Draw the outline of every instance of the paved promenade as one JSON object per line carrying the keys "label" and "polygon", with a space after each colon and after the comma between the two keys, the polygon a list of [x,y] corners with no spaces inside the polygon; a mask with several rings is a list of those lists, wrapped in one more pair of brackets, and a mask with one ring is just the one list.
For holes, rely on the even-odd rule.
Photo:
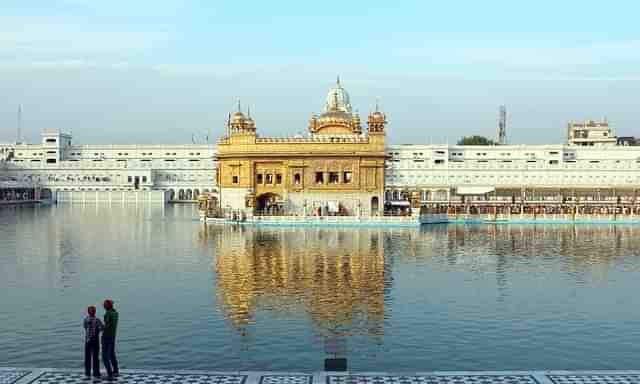
{"label": "paved promenade", "polygon": [[[122,370],[121,375],[113,382],[120,384],[158,384],[162,383],[173,384],[640,384],[640,371],[529,371],[479,372],[424,372],[395,374],[378,372],[373,373],[342,373],[318,372],[314,373],[276,372],[237,372],[146,370]],[[86,379],[82,370],[76,369],[8,368],[0,368],[0,384],[84,384],[98,382],[111,383],[105,379]]]}

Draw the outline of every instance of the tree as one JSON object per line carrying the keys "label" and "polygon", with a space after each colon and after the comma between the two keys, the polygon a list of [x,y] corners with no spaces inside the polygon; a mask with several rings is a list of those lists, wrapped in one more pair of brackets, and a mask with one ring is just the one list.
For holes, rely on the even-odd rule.
{"label": "tree", "polygon": [[465,136],[460,139],[457,143],[457,145],[497,145],[494,141],[485,137],[477,135],[472,135],[474,136]]}

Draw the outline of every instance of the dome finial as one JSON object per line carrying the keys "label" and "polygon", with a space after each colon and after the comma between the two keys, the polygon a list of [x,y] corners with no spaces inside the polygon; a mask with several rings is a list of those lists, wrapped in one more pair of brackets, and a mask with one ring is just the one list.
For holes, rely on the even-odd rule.
{"label": "dome finial", "polygon": [[379,112],[379,97],[376,97],[375,110],[375,112]]}
{"label": "dome finial", "polygon": [[337,83],[336,81],[337,86],[341,87],[339,86],[341,86],[340,80],[340,76],[338,75],[337,75]]}
{"label": "dome finial", "polygon": [[250,118],[251,118],[250,110],[250,106],[247,106],[247,117]]}
{"label": "dome finial", "polygon": [[239,97],[237,100],[237,112],[241,112],[241,102]]}

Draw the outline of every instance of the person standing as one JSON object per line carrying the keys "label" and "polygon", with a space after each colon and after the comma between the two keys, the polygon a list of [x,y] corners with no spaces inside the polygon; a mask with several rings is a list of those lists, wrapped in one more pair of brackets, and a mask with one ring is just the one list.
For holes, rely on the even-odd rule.
{"label": "person standing", "polygon": [[93,377],[100,377],[99,357],[99,335],[104,327],[102,321],[96,317],[96,306],[89,306],[87,309],[88,316],[84,319],[83,324],[85,331],[85,351],[84,355],[85,371],[85,375],[90,378],[91,374],[91,369],[93,366]]}
{"label": "person standing", "polygon": [[114,309],[112,300],[106,299],[103,304],[105,310],[104,319],[104,329],[102,337],[103,359],[103,363],[107,371],[108,379],[112,379],[116,376],[119,376],[119,372],[118,365],[115,353],[115,343],[118,320],[118,312]]}

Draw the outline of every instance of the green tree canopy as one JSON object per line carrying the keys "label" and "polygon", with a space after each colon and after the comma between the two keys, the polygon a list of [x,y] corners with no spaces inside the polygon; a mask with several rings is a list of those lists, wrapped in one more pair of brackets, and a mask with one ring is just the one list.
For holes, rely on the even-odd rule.
{"label": "green tree canopy", "polygon": [[458,140],[457,144],[460,145],[497,145],[494,141],[483,136],[475,135],[471,135],[473,136],[465,136]]}

